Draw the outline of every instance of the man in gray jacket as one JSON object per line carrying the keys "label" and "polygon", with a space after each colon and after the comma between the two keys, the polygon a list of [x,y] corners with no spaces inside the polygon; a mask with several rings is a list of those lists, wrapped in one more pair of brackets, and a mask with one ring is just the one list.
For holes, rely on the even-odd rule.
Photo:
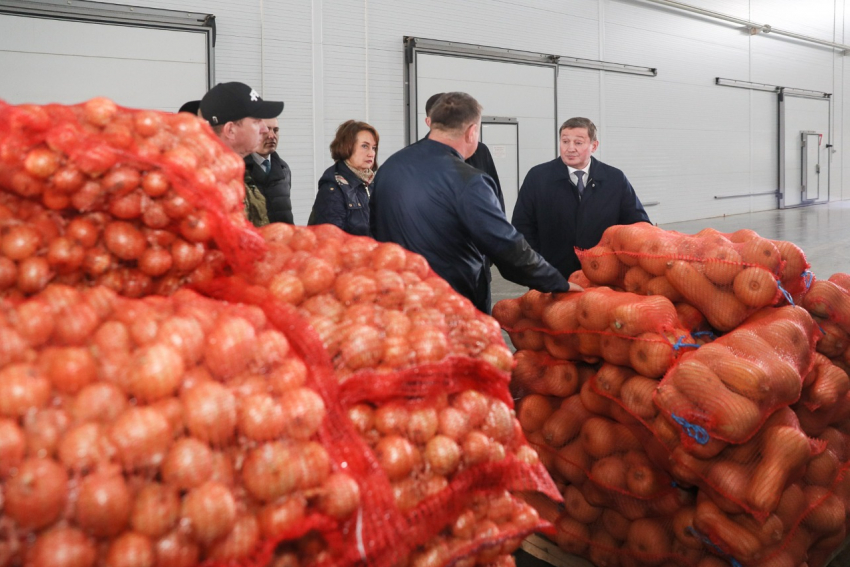
{"label": "man in gray jacket", "polygon": [[255,151],[251,154],[245,157],[246,171],[251,177],[266,199],[269,222],[282,222],[290,224],[294,224],[291,200],[291,171],[287,163],[281,159],[276,150],[279,139],[279,125],[277,117],[265,120],[268,131]]}

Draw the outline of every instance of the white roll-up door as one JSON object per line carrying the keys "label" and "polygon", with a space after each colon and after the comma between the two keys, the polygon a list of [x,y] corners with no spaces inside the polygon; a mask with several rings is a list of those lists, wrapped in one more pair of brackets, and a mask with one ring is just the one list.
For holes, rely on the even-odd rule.
{"label": "white roll-up door", "polygon": [[139,17],[139,26],[128,22],[84,21],[65,18],[0,12],[0,99],[13,104],[78,103],[97,96],[109,97],[122,106],[175,111],[185,102],[198,99],[207,91],[211,75],[211,45],[209,28],[177,29],[152,25]]}

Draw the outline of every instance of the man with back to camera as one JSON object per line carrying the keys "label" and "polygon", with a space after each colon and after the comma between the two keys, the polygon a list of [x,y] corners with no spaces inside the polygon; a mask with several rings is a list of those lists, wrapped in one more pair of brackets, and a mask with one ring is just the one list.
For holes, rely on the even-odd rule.
{"label": "man with back to camera", "polygon": [[407,147],[390,157],[377,172],[370,202],[372,231],[378,241],[394,242],[424,256],[434,271],[483,312],[489,313],[489,284],[486,274],[485,255],[491,258],[506,279],[545,292],[564,292],[570,290],[570,283],[531,248],[525,240],[507,220],[496,197],[494,182],[490,177],[464,162],[477,148],[482,107],[469,94],[454,92],[442,96],[432,110],[430,137]]}
{"label": "man with back to camera", "polygon": [[266,201],[269,222],[282,222],[290,224],[294,224],[291,200],[291,171],[287,163],[280,157],[276,151],[279,139],[279,125],[277,117],[265,120],[268,131],[253,153],[245,158],[246,171],[251,177],[262,193]]}
{"label": "man with back to camera", "polygon": [[[284,102],[264,101],[254,89],[244,83],[236,82],[218,84],[205,94],[200,103],[201,116],[208,121],[223,143],[243,159],[257,148],[268,130],[264,120],[277,117],[283,110]],[[245,178],[245,207],[247,218],[256,226],[263,226],[269,223],[266,201],[262,193],[246,171]]]}
{"label": "man with back to camera", "polygon": [[[504,198],[495,164],[488,147],[480,139],[473,155],[466,159],[465,162],[490,176],[494,182],[496,191],[496,196],[503,212],[505,212]],[[436,103],[444,93],[438,93],[433,95],[426,101],[425,110],[426,116],[425,121],[430,129],[431,124],[430,113]],[[486,261],[485,272],[488,284],[487,289],[488,296],[486,300],[487,304],[491,304],[491,290],[490,285],[492,278],[490,267],[493,263],[489,258],[485,258]]]}
{"label": "man with back to camera", "polygon": [[525,237],[531,246],[567,278],[581,266],[574,248],[587,249],[598,244],[606,228],[615,225],[650,221],[632,186],[622,171],[599,161],[592,156],[599,144],[594,123],[587,118],[575,117],[566,121],[560,128],[560,157],[536,166],[529,171],[520,189],[511,222]]}
{"label": "man with back to camera", "polygon": [[[479,138],[479,142],[472,156],[465,160],[466,163],[487,174],[492,178],[495,184],[497,198],[503,211],[505,211],[503,194],[494,161],[488,147]],[[425,110],[426,116],[425,121],[430,129],[431,123],[430,114],[433,107],[439,99],[444,93],[438,93],[433,95],[426,101]]]}

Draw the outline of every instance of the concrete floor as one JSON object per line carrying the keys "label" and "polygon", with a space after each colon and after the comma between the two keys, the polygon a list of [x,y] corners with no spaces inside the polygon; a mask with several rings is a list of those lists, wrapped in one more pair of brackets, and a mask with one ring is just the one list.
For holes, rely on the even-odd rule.
{"label": "concrete floor", "polygon": [[[850,273],[850,201],[840,201],[827,204],[795,209],[777,210],[658,225],[665,229],[692,235],[707,226],[726,233],[748,227],[766,238],[791,241],[803,249],[817,278],[826,279],[833,273],[841,272]],[[505,298],[520,297],[528,289],[503,279],[494,267],[491,290],[493,303]]]}

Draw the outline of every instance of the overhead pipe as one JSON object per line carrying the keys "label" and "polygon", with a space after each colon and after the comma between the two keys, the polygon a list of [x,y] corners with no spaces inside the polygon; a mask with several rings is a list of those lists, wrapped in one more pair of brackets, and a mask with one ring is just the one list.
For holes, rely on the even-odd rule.
{"label": "overhead pipe", "polygon": [[693,13],[742,25],[748,28],[753,33],[769,33],[793,38],[799,40],[843,50],[845,54],[850,51],[850,45],[843,44],[827,41],[812,37],[776,28],[766,24],[762,24],[686,4],[672,0],[643,0],[643,1],[666,6]]}

